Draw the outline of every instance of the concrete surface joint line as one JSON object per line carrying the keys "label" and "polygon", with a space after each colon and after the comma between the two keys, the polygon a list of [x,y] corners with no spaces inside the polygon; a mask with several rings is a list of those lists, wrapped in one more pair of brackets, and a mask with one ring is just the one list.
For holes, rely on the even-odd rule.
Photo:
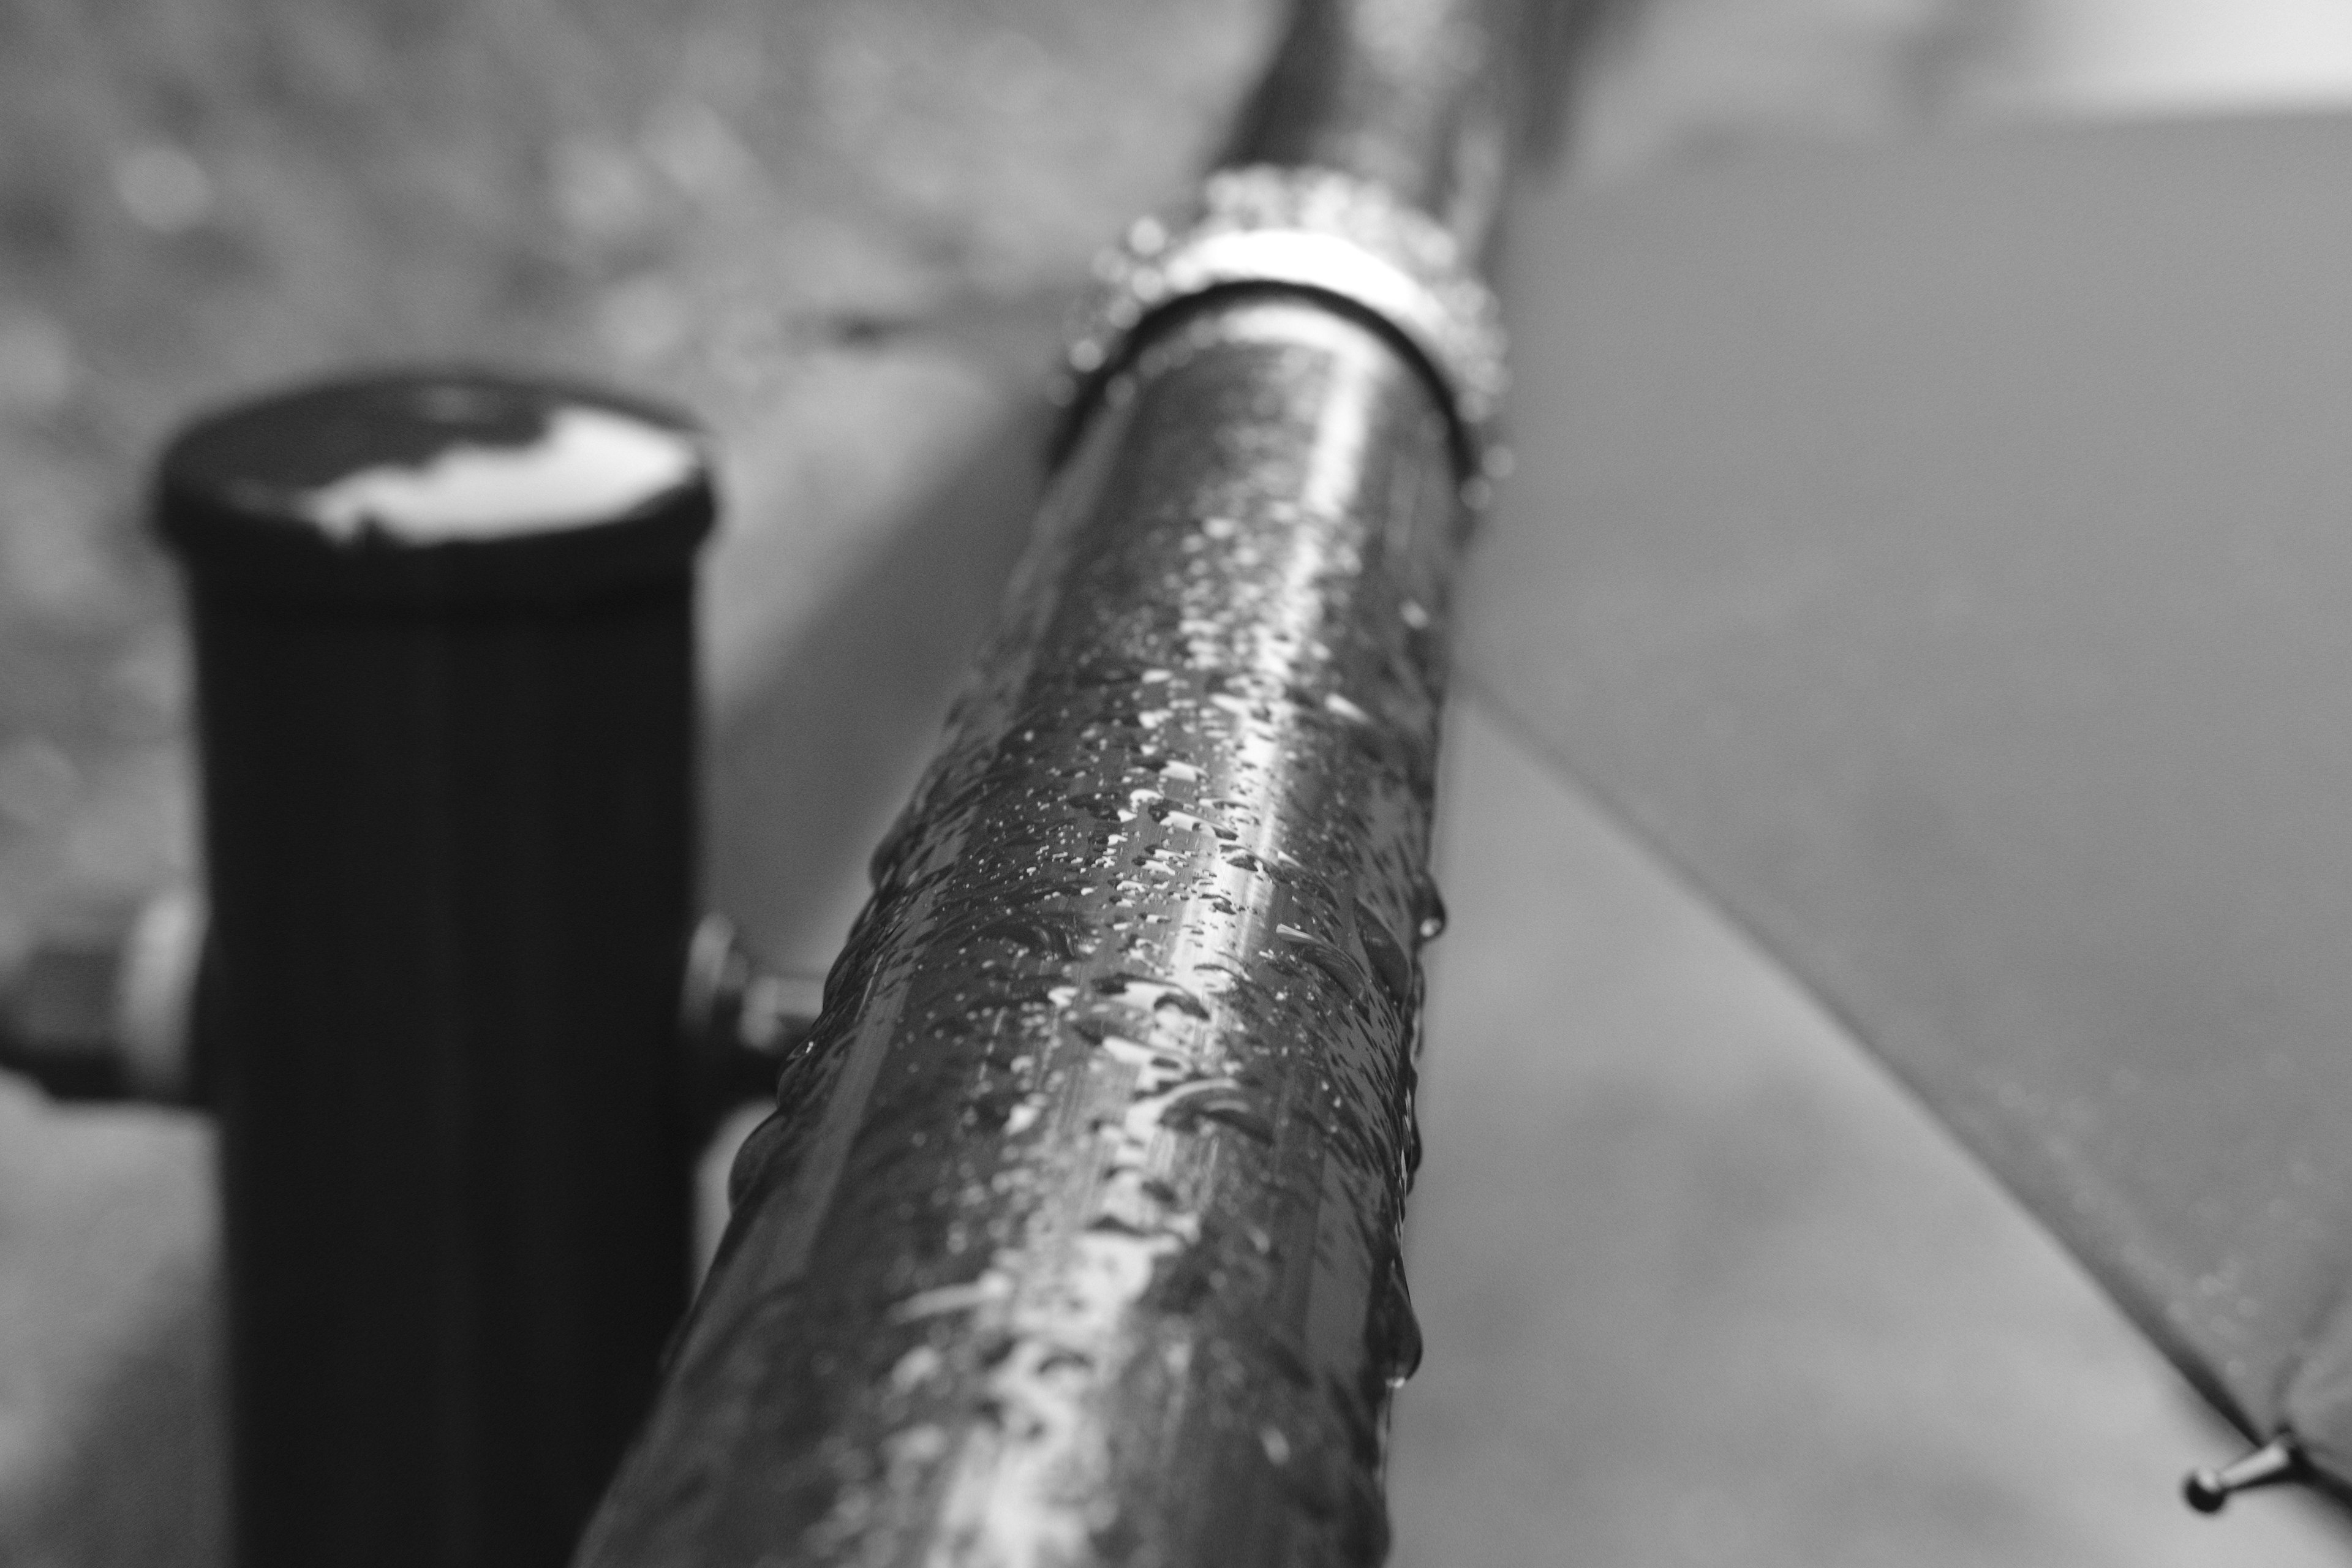
{"label": "concrete surface joint line", "polygon": [[1434,380],[1453,421],[1461,471],[1474,503],[1507,466],[1496,426],[1507,382],[1504,331],[1496,301],[1445,228],[1375,182],[1324,168],[1260,164],[1218,171],[1180,210],[1139,220],[1096,260],[1094,289],[1078,310],[1057,395],[1068,413],[1057,451],[1066,451],[1102,389],[1131,361],[1144,324],[1208,292],[1247,288],[1290,289],[1340,300],[1383,324]]}

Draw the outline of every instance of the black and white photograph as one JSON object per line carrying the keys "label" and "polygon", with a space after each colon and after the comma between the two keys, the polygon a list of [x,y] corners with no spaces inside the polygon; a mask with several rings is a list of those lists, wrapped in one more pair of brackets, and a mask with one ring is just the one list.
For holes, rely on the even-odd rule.
{"label": "black and white photograph", "polygon": [[2326,1568],[2352,1563],[2352,3],[2313,0],[0,0],[0,1568]]}

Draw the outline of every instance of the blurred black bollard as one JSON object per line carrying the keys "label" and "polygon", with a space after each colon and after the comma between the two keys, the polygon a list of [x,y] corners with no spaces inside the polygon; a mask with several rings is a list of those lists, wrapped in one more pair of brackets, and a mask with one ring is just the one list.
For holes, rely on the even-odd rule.
{"label": "blurred black bollard", "polygon": [[221,1114],[241,1568],[552,1568],[562,1562],[650,1395],[659,1351],[688,1296],[691,1117],[677,1021],[693,885],[693,555],[714,514],[703,444],[677,418],[601,395],[467,374],[395,375],[322,386],[233,409],[186,431],[162,461],[157,524],[186,566],[197,658],[211,920],[198,1037],[199,1086]]}

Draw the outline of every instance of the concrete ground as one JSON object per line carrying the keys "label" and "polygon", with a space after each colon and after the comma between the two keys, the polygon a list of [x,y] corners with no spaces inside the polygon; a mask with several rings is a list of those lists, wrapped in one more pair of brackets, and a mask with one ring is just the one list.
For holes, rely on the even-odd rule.
{"label": "concrete ground", "polygon": [[[596,0],[492,0],[445,17],[329,0],[231,5],[0,0],[0,961],[54,922],[189,871],[184,664],[167,573],[138,539],[139,468],[172,423],[201,403],[348,363],[453,356],[577,371],[681,400],[712,421],[728,450],[730,526],[709,574],[714,899],[786,963],[822,964],[856,902],[857,865],[908,780],[1026,521],[1041,366],[1091,247],[1197,168],[1269,38],[1266,0],[703,0],[654,13]],[[1468,706],[1455,721],[1442,869],[1457,918],[1433,972],[1426,1170],[1414,1213],[1414,1275],[1432,1353],[1398,1407],[1394,1490],[1402,1563],[2259,1563],[2284,1567],[2344,1556],[2344,1542],[2290,1500],[2256,1499],[2208,1523],[2171,1500],[2175,1474],[2225,1445],[2065,1262],[1763,963]],[[0,1081],[0,1563],[193,1568],[224,1562],[208,1142],[197,1117],[58,1107]],[[1576,178],[1613,179],[1780,137],[1905,135],[1970,113],[2134,100],[2070,49],[2091,0],[1659,0],[1620,16],[1570,124]]]}
{"label": "concrete ground", "polygon": [[2071,1261],[1805,996],[1472,701],[1452,714],[1439,869],[1453,921],[1433,952],[1423,1109],[1427,1155],[1410,1224],[1410,1272],[1429,1348],[1423,1372],[1398,1398],[1391,1476],[1399,1568],[1492,1568],[1550,1563],[1692,1568],[2315,1568],[2352,1559],[2352,1542],[2317,1504],[2277,1493],[2247,1498],[2213,1521],[2189,1513],[2175,1489],[2185,1468],[2232,1456],[2237,1445]]}

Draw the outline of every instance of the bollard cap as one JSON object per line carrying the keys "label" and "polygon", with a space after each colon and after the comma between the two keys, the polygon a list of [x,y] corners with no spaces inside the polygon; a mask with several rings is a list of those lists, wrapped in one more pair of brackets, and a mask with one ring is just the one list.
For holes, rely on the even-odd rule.
{"label": "bollard cap", "polygon": [[594,597],[683,574],[715,517],[708,440],[682,416],[600,390],[462,369],[401,372],[330,382],[240,405],[197,421],[169,446],[159,466],[154,502],[155,526],[205,589],[254,598],[376,602],[421,607]]}

